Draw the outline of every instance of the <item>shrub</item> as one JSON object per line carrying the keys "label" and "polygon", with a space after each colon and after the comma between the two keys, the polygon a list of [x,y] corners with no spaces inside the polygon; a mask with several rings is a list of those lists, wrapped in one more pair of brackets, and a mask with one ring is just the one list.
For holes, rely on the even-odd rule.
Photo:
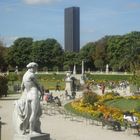
{"label": "shrub", "polygon": [[88,104],[95,105],[93,104],[99,100],[97,99],[99,99],[97,94],[93,92],[87,92],[89,93],[85,92],[83,95],[83,102],[84,104]]}
{"label": "shrub", "polygon": [[8,84],[7,86],[8,82],[8,78],[7,80],[6,76],[0,75],[0,97],[4,95],[7,96],[8,88]]}
{"label": "shrub", "polygon": [[12,81],[13,82],[18,80],[18,75],[14,73],[11,73],[7,76],[8,80],[8,81]]}

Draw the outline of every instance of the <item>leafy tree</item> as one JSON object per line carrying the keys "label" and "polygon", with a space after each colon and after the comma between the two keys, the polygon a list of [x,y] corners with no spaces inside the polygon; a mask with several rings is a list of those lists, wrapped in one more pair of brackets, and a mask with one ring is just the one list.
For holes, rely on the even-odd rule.
{"label": "leafy tree", "polygon": [[101,59],[97,59],[97,61],[96,59],[94,63],[96,67],[96,68],[100,69],[102,71],[104,67],[104,61]]}
{"label": "leafy tree", "polygon": [[7,66],[6,62],[6,58],[4,57],[6,57],[7,49],[4,45],[2,41],[0,41],[0,69],[1,71],[5,71]]}
{"label": "leafy tree", "polygon": [[126,39],[129,40],[129,43],[128,42],[127,40],[127,45],[128,43],[129,45],[125,50],[125,57],[122,62],[123,66],[125,66],[126,70],[129,71],[130,71],[134,73],[136,72],[136,69],[137,71],[140,65],[140,32],[132,32],[126,35],[125,36]]}
{"label": "leafy tree", "polygon": [[96,67],[97,68],[102,69],[100,70],[104,69],[107,62],[107,55],[106,51],[107,45],[108,36],[107,36],[103,38],[97,42],[96,41],[96,46],[95,53],[93,55],[94,63]]}
{"label": "leafy tree", "polygon": [[109,65],[113,70],[114,71],[118,71],[120,69],[119,64],[121,60],[121,56],[124,51],[122,46],[121,48],[121,42],[120,44],[121,38],[121,36],[111,36],[108,40],[107,52],[108,62],[109,60]]}
{"label": "leafy tree", "polygon": [[26,68],[25,67],[29,62],[31,62],[30,54],[31,54],[32,49],[32,45],[33,39],[31,38],[20,38],[16,40],[15,39],[14,43],[8,50],[7,60],[8,64],[14,67],[18,66],[18,67],[22,68]]}
{"label": "leafy tree", "polygon": [[109,64],[115,72],[117,70],[126,71],[130,71],[134,70],[136,66],[134,65],[138,65],[139,61],[138,56],[139,58],[139,54],[138,51],[137,51],[140,46],[140,32],[131,32],[131,33],[121,36],[111,36],[108,41],[107,52],[107,53]]}
{"label": "leafy tree", "polygon": [[135,71],[140,64],[140,58],[139,60],[140,55],[139,51],[140,45],[140,32],[136,32],[136,31],[124,35],[106,36],[103,38],[95,42],[91,42],[86,44],[80,51],[80,60],[85,59],[89,62],[89,67],[94,66],[93,68],[101,69],[105,69],[105,65],[108,64],[109,64],[109,69],[115,71]]}
{"label": "leafy tree", "polygon": [[92,57],[95,52],[96,46],[96,44],[92,42],[89,42],[91,43],[87,43],[85,46],[84,45],[80,51],[80,55],[79,53],[80,57],[79,55],[81,61],[84,60],[85,60],[86,66],[85,64],[86,68],[90,68],[92,70],[96,67],[94,65],[94,61],[93,57]]}
{"label": "leafy tree", "polygon": [[79,55],[79,53],[73,52],[65,52],[64,55],[64,63],[63,63],[65,71],[66,70],[71,70],[72,71],[73,70],[73,66],[75,65],[79,65],[81,63]]}
{"label": "leafy tree", "polygon": [[32,48],[32,54],[31,52],[32,61],[34,61],[38,63],[40,67],[41,68],[46,67],[52,70],[54,66],[55,68],[56,66],[60,69],[62,69],[63,63],[63,51],[61,45],[54,39],[45,39],[47,40],[36,41],[33,43]]}

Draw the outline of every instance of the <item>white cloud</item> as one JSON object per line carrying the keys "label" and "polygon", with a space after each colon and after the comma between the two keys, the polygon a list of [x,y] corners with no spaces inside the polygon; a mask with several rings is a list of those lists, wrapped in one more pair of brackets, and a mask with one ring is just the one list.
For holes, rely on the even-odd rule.
{"label": "white cloud", "polygon": [[25,3],[30,5],[34,5],[47,4],[51,4],[52,3],[62,1],[60,0],[24,0]]}

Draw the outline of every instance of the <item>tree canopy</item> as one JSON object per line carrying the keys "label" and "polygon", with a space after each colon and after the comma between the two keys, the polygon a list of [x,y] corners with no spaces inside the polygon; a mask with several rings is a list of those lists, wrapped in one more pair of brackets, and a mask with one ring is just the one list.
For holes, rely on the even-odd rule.
{"label": "tree canopy", "polygon": [[58,41],[54,39],[50,38],[43,40],[34,41],[32,38],[28,37],[19,38],[13,42],[15,43],[8,48],[5,48],[3,44],[1,42],[0,45],[0,70],[4,65],[5,67],[8,65],[13,68],[17,66],[22,69],[26,66],[28,62],[34,61],[38,63],[40,69],[46,68],[50,70],[56,69],[61,70],[72,70],[73,66],[76,65],[81,68],[81,63],[83,59],[85,63],[85,69],[87,70],[89,69],[94,71],[97,70],[105,70],[106,65],[108,64],[109,66],[109,70],[112,71],[128,71],[133,72],[140,68],[140,32],[135,31],[124,35],[120,35],[106,36],[95,42],[90,42],[83,46],[80,51],[79,53],[71,52],[64,52],[64,51]]}
{"label": "tree canopy", "polygon": [[40,67],[46,67],[52,69],[56,66],[61,69],[63,65],[63,53],[64,53],[62,48],[60,44],[54,39],[45,39],[47,40],[35,41],[32,45],[32,51],[31,53],[32,61],[34,61],[38,63]]}
{"label": "tree canopy", "polygon": [[[119,35],[109,36],[105,36],[105,37],[93,43],[95,43],[95,46],[90,49],[88,54],[92,54],[92,61],[94,64],[96,69],[98,70],[105,69],[106,64],[108,64],[111,71],[131,71],[138,69],[140,66],[140,32],[135,32],[137,31],[133,32],[121,36]],[[83,47],[88,48],[89,48],[89,44],[88,44]],[[94,48],[96,49],[93,49]]]}
{"label": "tree canopy", "polygon": [[32,46],[31,48],[33,40],[32,38],[20,38],[16,40],[15,40],[13,44],[8,50],[7,60],[8,64],[15,68],[17,65],[20,68],[25,68],[25,67],[31,60],[31,54]]}
{"label": "tree canopy", "polygon": [[0,41],[0,71],[1,71],[5,70],[7,66],[6,59],[6,54],[8,49],[7,49],[1,40]]}

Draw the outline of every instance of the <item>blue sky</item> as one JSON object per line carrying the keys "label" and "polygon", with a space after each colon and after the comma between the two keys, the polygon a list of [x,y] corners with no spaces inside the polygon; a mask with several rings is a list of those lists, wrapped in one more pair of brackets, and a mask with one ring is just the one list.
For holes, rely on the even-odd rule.
{"label": "blue sky", "polygon": [[75,6],[80,7],[80,41],[81,47],[89,42],[98,40],[106,35],[122,35],[128,33],[132,31],[140,31],[140,0],[0,0],[0,39],[8,46],[16,39],[20,37],[31,37],[35,40],[40,40],[50,38],[54,38],[64,47],[64,9],[68,7]]}

